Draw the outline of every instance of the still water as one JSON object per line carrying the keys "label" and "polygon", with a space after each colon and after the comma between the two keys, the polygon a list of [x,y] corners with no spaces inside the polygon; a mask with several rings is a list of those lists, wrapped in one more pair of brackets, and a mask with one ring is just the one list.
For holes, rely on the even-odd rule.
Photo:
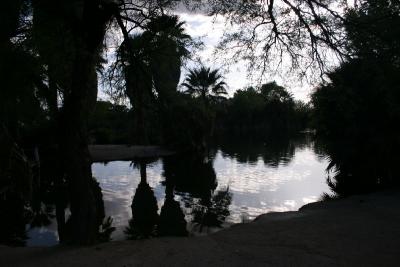
{"label": "still water", "polygon": [[[148,160],[141,164],[128,161],[117,161],[105,163],[94,163],[92,167],[93,175],[99,183],[102,190],[106,217],[112,217],[114,230],[111,235],[112,240],[132,239],[168,235],[202,235],[222,229],[236,223],[249,222],[261,214],[273,211],[287,211],[296,210],[305,204],[316,201],[325,193],[330,191],[325,179],[326,175],[327,159],[319,152],[311,138],[304,136],[291,140],[255,143],[237,143],[233,142],[220,145],[209,151],[207,158],[200,158],[184,155],[169,158]],[[45,228],[28,230],[27,246],[48,245],[57,244],[56,224],[53,223]]]}

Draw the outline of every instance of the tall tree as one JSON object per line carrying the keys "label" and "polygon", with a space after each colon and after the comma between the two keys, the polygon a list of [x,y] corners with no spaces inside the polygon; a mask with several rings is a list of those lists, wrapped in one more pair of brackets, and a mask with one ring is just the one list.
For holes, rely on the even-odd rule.
{"label": "tall tree", "polygon": [[[67,225],[71,230],[71,241],[77,243],[93,243],[97,237],[99,211],[96,207],[96,196],[91,186],[92,180],[91,161],[88,149],[88,120],[97,98],[97,68],[100,64],[102,51],[106,30],[115,28],[111,22],[115,19],[116,24],[121,30],[124,37],[128,36],[129,28],[141,28],[154,17],[163,13],[164,7],[174,4],[174,0],[161,2],[157,0],[143,1],[119,0],[64,0],[55,2],[50,0],[32,0],[33,16],[33,29],[35,42],[40,56],[48,71],[48,86],[57,91],[52,98],[57,100],[58,96],[62,99],[60,113],[57,117],[58,125],[58,142],[64,170],[69,189],[70,205],[72,213]],[[64,224],[63,216],[59,216],[59,224]]]}
{"label": "tall tree", "polygon": [[202,67],[190,70],[182,86],[186,88],[185,93],[195,97],[200,97],[206,104],[210,101],[216,101],[219,99],[223,98],[223,96],[227,94],[226,89],[226,84],[223,79],[223,76],[220,74],[218,69],[212,70],[209,68],[204,66],[200,66]]}
{"label": "tall tree", "polygon": [[151,105],[156,106],[156,101],[161,108],[167,108],[171,103],[177,90],[184,58],[189,55],[188,49],[192,41],[191,37],[184,33],[183,22],[180,22],[177,16],[161,15],[153,18],[146,24],[144,25],[145,31],[133,36],[128,36],[119,50],[118,57],[115,67],[124,73],[125,87],[126,92],[134,111],[134,142],[137,144],[147,144],[149,141],[147,130],[149,122],[148,113]]}
{"label": "tall tree", "polygon": [[41,79],[43,69],[32,49],[29,33],[29,8],[28,1],[16,1],[8,0],[3,2],[0,12],[0,81],[1,85],[0,96],[0,145],[1,149],[0,156],[0,215],[3,219],[1,225],[0,242],[15,245],[22,245],[26,239],[25,226],[29,219],[28,213],[34,189],[34,177],[32,169],[32,163],[28,158],[24,149],[27,145],[27,139],[35,136],[40,125],[46,122],[45,114],[39,96],[39,90],[36,86],[36,81]]}
{"label": "tall tree", "polygon": [[142,33],[131,37],[127,40],[125,40],[119,51],[120,60],[118,63],[124,74],[125,86],[124,90],[129,99],[134,112],[133,125],[134,134],[133,132],[134,143],[143,145],[148,144],[147,125],[148,124],[147,117],[148,110],[152,100],[153,80],[151,70],[149,63],[150,59],[147,51],[149,43],[145,36]]}
{"label": "tall tree", "polygon": [[[8,129],[15,128],[10,132],[13,139],[17,136],[18,128],[26,125],[23,121],[31,122],[36,110],[46,110],[57,123],[57,140],[64,172],[59,176],[68,182],[71,215],[66,227],[71,229],[71,241],[78,243],[90,243],[96,241],[99,223],[98,219],[101,212],[96,206],[97,197],[92,185],[91,161],[88,149],[88,119],[97,97],[97,68],[101,62],[101,56],[106,30],[113,28],[111,23],[114,18],[124,34],[128,31],[127,27],[140,28],[153,18],[163,13],[163,8],[177,1],[86,0],[58,1],[45,0],[7,1],[2,6],[1,12],[0,41],[2,60],[0,64],[1,79],[7,89],[1,91],[2,101],[0,116]],[[65,223],[64,215],[60,216],[58,222],[62,227]],[[14,110],[17,118],[11,120]],[[61,239],[65,236],[60,232]],[[28,27],[19,27],[23,24]],[[20,45],[23,40],[25,45]]]}
{"label": "tall tree", "polygon": [[170,102],[172,97],[176,91],[180,79],[183,62],[184,59],[190,55],[189,47],[193,45],[191,37],[185,33],[184,22],[179,21],[178,16],[171,16],[163,15],[151,21],[148,25],[148,31],[144,34],[152,35],[152,49],[150,57],[150,63],[154,82],[154,86],[158,94],[159,99],[163,102]]}
{"label": "tall tree", "polygon": [[376,0],[360,1],[360,5],[349,11],[346,16],[347,21],[346,28],[350,40],[348,48],[354,57],[329,74],[330,82],[319,86],[312,95],[312,101],[315,108],[315,122],[319,135],[325,139],[328,154],[331,159],[330,169],[336,171],[329,181],[335,192],[341,195],[367,192],[400,184],[396,176],[396,163],[399,159],[398,152],[400,145],[398,135],[395,128],[400,118],[400,113],[398,108],[400,104],[399,83],[400,64],[398,59],[400,55],[398,33],[400,18],[400,5],[397,1]]}
{"label": "tall tree", "polygon": [[112,2],[99,0],[95,1],[78,0],[72,1],[33,1],[33,24],[36,32],[38,45],[42,58],[53,72],[52,77],[59,86],[63,88],[63,105],[59,124],[60,134],[59,144],[62,154],[63,165],[68,182],[69,188],[71,216],[68,223],[71,227],[71,242],[90,243],[95,242],[99,224],[97,220],[100,211],[96,209],[96,197],[91,186],[92,181],[91,160],[88,148],[88,132],[87,128],[89,115],[94,106],[97,96],[97,80],[96,67],[100,58],[100,54],[107,24],[110,20],[113,14],[114,7]]}

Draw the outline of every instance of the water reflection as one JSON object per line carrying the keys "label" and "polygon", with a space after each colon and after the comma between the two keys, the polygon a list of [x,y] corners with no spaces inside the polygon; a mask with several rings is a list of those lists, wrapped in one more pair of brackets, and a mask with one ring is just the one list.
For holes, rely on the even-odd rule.
{"label": "water reflection", "polygon": [[128,239],[134,239],[147,238],[155,235],[156,226],[158,222],[158,211],[157,200],[155,196],[153,191],[147,182],[146,169],[146,163],[140,161],[139,165],[140,171],[140,182],[137,188],[133,198],[131,206],[132,212],[132,217],[129,221],[129,225],[124,231]]}
{"label": "water reflection", "polygon": [[[66,217],[65,214],[70,214],[68,207],[68,201],[64,195],[60,195],[54,194],[59,191],[48,192],[42,191],[47,193],[42,195],[42,198],[34,197],[29,201],[23,199],[19,193],[8,190],[1,194],[0,203],[0,243],[14,246],[35,245],[47,246],[48,245],[55,245],[59,243],[70,243],[74,235],[71,220],[74,219],[70,215]],[[104,242],[111,240],[111,235],[115,229],[112,225],[112,218],[106,216],[103,199],[102,191],[98,182],[92,178],[91,185],[95,198],[95,208],[99,211],[98,216],[94,222],[93,227],[96,231],[97,241]],[[56,208],[62,208],[56,212]],[[41,191],[45,189],[41,187]],[[62,201],[63,205],[59,205]]]}
{"label": "water reflection", "polygon": [[[94,177],[90,184],[94,197],[95,202],[91,207],[97,210],[97,216],[91,225],[96,233],[96,240],[102,242],[106,242],[111,240],[111,235],[115,229],[112,225],[112,217],[106,217],[106,213],[104,205],[102,190],[98,181]],[[59,226],[59,241],[62,243],[70,243],[74,241],[75,235],[73,225],[73,220],[79,220],[70,214],[65,223],[64,222],[60,223],[59,221],[57,222]],[[61,223],[62,229],[60,226]],[[69,213],[67,209],[67,213]]]}
{"label": "water reflection", "polygon": [[158,228],[158,232],[160,236],[187,236],[188,232],[186,228],[187,223],[185,219],[185,216],[179,202],[174,199],[174,184],[169,181],[165,181],[165,199],[164,204],[161,209],[159,226]]}
{"label": "water reflection", "polygon": [[226,139],[219,143],[219,148],[225,157],[234,158],[240,163],[247,163],[256,164],[261,158],[267,167],[277,167],[280,165],[288,165],[294,157],[296,150],[304,149],[304,147],[308,146],[312,143],[311,136],[302,134],[291,138],[268,138],[262,141],[250,139],[238,141],[234,139]]}
{"label": "water reflection", "polygon": [[221,228],[226,219],[230,214],[229,206],[231,205],[232,195],[229,191],[229,187],[225,190],[217,191],[211,198],[201,199],[200,204],[192,203],[192,210],[194,230],[202,233],[205,228],[207,232],[211,229],[211,231],[216,227]]}
{"label": "water reflection", "polygon": [[[199,235],[215,231],[232,224],[250,220],[265,212],[295,210],[305,204],[316,200],[329,189],[325,181],[325,169],[328,163],[310,138],[299,138],[298,139],[275,142],[271,140],[261,143],[253,142],[243,145],[226,141],[205,156],[197,156],[186,154],[160,159],[153,159],[131,162],[111,162],[107,164],[95,163],[92,167],[93,173],[97,180],[93,180],[93,190],[96,194],[96,208],[102,211],[96,221],[97,236],[101,241],[146,238],[158,236],[176,236]],[[27,209],[25,202],[14,194],[0,199],[1,224],[0,241],[10,240],[23,245],[27,237],[27,245],[52,245],[62,241],[67,242],[70,235],[68,204],[68,199],[62,197],[65,190],[61,182],[58,186],[50,183],[41,187],[41,195],[37,203]]]}
{"label": "water reflection", "polygon": [[[181,155],[164,159],[163,163],[166,185],[177,190],[179,195],[189,195],[189,197],[182,197],[181,201],[187,211],[187,216],[191,218],[191,232],[203,232],[204,228],[220,227],[229,213],[229,207],[231,199],[229,190],[214,192],[218,185],[217,178],[212,159],[216,154],[205,156]],[[175,205],[179,203],[175,200]],[[170,193],[170,199],[172,198]]]}
{"label": "water reflection", "polygon": [[201,198],[210,198],[213,190],[215,190],[218,184],[216,174],[213,166],[213,162],[209,156],[208,157],[196,155],[184,154],[182,155],[174,156],[166,158],[163,161],[164,176],[167,181],[175,186],[176,191],[189,193],[192,197]]}

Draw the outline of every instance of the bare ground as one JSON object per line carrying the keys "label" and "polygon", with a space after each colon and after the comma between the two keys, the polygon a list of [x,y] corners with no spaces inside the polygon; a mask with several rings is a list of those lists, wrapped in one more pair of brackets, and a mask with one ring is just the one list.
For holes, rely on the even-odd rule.
{"label": "bare ground", "polygon": [[345,199],[310,204],[295,212],[271,213],[260,216],[252,223],[237,225],[208,236],[183,238],[163,238],[147,240],[112,242],[90,247],[68,247],[62,246],[50,248],[16,248],[0,247],[0,266],[167,266],[332,266],[400,266],[400,192],[386,192],[362,196],[356,196]]}

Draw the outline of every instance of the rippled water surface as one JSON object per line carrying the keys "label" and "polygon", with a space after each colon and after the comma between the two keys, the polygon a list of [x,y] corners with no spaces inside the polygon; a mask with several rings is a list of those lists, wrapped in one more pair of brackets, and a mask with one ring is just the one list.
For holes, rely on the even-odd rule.
{"label": "rippled water surface", "polygon": [[[221,145],[210,151],[208,158],[198,158],[186,155],[162,159],[148,160],[142,164],[125,161],[118,161],[106,163],[94,163],[92,167],[93,175],[101,185],[106,216],[111,216],[115,230],[111,236],[112,240],[120,240],[130,238],[139,238],[158,235],[200,235],[216,231],[235,223],[247,222],[264,213],[272,211],[287,211],[296,210],[305,204],[318,200],[324,192],[330,192],[325,180],[326,175],[325,170],[328,164],[327,160],[319,154],[311,139],[303,137],[295,140],[288,140],[281,142],[250,143],[239,145],[232,143]],[[56,226],[53,224],[46,228],[29,230],[28,245],[50,245],[57,242]],[[142,177],[140,170],[142,166]]]}

